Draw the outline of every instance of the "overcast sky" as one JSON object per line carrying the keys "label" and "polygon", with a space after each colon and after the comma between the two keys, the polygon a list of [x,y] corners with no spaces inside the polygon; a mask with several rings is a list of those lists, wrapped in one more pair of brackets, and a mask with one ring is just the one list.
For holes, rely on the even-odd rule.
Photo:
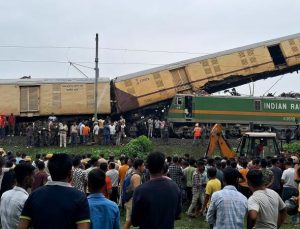
{"label": "overcast sky", "polygon": [[[62,0],[16,0],[12,1],[0,1],[0,79],[17,78],[30,74],[32,78],[71,78],[85,77],[77,70],[68,64],[69,61],[93,68],[95,55],[95,34],[99,32],[100,44],[100,77],[115,77],[194,57],[238,47],[283,36],[299,33],[299,18],[300,1],[294,0],[275,1],[271,0],[212,0],[208,1],[198,0],[153,0],[149,1],[139,0]],[[295,73],[286,75],[269,91],[277,94],[290,91],[299,91],[300,75]],[[255,94],[260,95],[267,91],[280,77],[255,82]],[[90,77],[94,77],[94,70],[77,65],[81,71]],[[244,94],[249,94],[249,85],[245,85],[237,89]],[[52,48],[54,47],[83,47],[81,48]],[[5,46],[19,46],[9,48]]]}

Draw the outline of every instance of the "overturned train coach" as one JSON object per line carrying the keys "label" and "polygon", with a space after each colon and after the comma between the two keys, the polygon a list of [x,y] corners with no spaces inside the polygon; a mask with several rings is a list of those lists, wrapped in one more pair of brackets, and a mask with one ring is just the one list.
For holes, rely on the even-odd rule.
{"label": "overturned train coach", "polygon": [[[300,69],[300,33],[259,43],[187,60],[140,72],[118,77],[111,80],[102,78],[98,84],[98,114],[126,113],[128,117],[140,117],[170,106],[172,99],[177,94],[192,94],[203,90],[208,93],[212,93],[262,79],[296,71]],[[1,95],[0,106],[0,114],[8,114],[13,113],[20,117],[41,116],[47,116],[53,112],[57,115],[77,115],[94,113],[94,83],[92,79],[21,79],[19,80],[0,80],[0,91]]]}
{"label": "overturned train coach", "polygon": [[125,112],[155,104],[165,100],[171,100],[176,94],[181,93],[191,94],[203,90],[209,93],[216,92],[233,87],[242,85],[247,83],[296,71],[300,69],[300,34],[297,34],[288,36],[221,52],[191,59],[152,69],[115,78],[113,82],[118,112]]}

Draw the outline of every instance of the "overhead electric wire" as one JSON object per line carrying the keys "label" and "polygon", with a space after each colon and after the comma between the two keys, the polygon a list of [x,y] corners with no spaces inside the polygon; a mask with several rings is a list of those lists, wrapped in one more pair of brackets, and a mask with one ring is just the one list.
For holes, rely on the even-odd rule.
{"label": "overhead electric wire", "polygon": [[[209,55],[217,52],[199,52],[179,51],[160,50],[142,49],[137,49],[119,48],[101,47],[98,49],[103,50],[119,51],[132,52],[138,52],[159,53],[179,54],[198,55]],[[80,46],[58,46],[44,45],[36,46],[16,45],[0,45],[0,48],[13,48],[34,49],[77,49],[88,50],[92,50],[96,49],[94,47]],[[253,54],[251,55],[245,55],[245,57],[248,56],[249,58],[254,57],[260,57],[264,58],[264,57],[269,59],[270,57],[269,55],[265,55]],[[240,52],[244,52],[248,50],[248,49],[244,50],[236,51],[235,52],[238,56]]]}
{"label": "overhead electric wire", "polygon": [[263,95],[263,96],[269,92],[278,82],[282,79],[284,75],[283,75],[269,88]]}
{"label": "overhead electric wire", "polygon": [[[103,50],[120,51],[137,52],[141,52],[160,53],[169,53],[188,54],[194,55],[203,54],[209,54],[211,53],[201,52],[197,52],[177,51],[159,50],[139,49],[135,49],[119,48],[101,47],[98,49]],[[0,45],[0,48],[14,48],[33,49],[79,49],[94,50],[94,48],[93,47],[75,46],[33,46],[15,45]]]}

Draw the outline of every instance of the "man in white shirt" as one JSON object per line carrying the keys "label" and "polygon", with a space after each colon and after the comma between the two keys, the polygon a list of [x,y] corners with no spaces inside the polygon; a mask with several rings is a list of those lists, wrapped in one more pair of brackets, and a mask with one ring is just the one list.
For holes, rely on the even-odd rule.
{"label": "man in white shirt", "polygon": [[118,187],[119,171],[115,169],[115,164],[114,162],[110,162],[108,168],[109,169],[106,173],[106,176],[110,177],[112,184],[112,192],[110,196],[110,200],[116,202],[114,203],[118,203]]}
{"label": "man in white shirt", "polygon": [[77,141],[78,131],[78,127],[75,121],[71,126],[70,131],[71,142],[72,146],[77,146]]}
{"label": "man in white shirt", "polygon": [[4,192],[1,198],[0,212],[1,220],[1,224],[3,229],[17,229],[19,222],[19,218],[25,203],[29,195],[26,190],[32,186],[34,178],[34,173],[35,167],[28,163],[18,164],[14,169],[17,183],[15,187],[11,190]]}
{"label": "man in white shirt", "polygon": [[95,122],[94,124],[93,131],[94,141],[97,145],[99,142],[99,127],[98,122]]}
{"label": "man in white shirt", "polygon": [[154,122],[154,134],[157,139],[160,135],[160,120],[159,119],[155,119]]}
{"label": "man in white shirt", "polygon": [[284,170],[281,178],[283,185],[283,187],[282,198],[284,202],[293,196],[297,196],[297,185],[295,181],[294,180],[295,170],[293,167],[293,163],[292,159],[288,159],[285,164],[286,168],[286,170]]}
{"label": "man in white shirt", "polygon": [[154,125],[153,120],[151,117],[148,119],[148,138],[152,138],[153,134],[153,123]]}
{"label": "man in white shirt", "polygon": [[68,130],[68,126],[67,126],[66,122],[62,122],[64,123],[60,123],[59,126],[60,143],[60,147],[62,147],[66,148],[66,139]]}
{"label": "man in white shirt", "polygon": [[247,175],[247,179],[249,187],[253,194],[248,200],[248,213],[247,228],[266,229],[268,228],[273,229],[280,228],[281,224],[285,221],[287,214],[286,210],[286,206],[283,201],[278,194],[274,191],[265,187],[263,180],[263,175],[261,170],[256,170],[254,169],[249,171]]}

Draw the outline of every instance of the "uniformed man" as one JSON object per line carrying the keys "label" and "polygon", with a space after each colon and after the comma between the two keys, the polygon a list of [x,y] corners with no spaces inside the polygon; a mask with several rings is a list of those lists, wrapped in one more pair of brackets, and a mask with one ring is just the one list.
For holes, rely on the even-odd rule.
{"label": "uniformed man", "polygon": [[41,134],[40,127],[40,121],[37,121],[33,123],[33,132],[34,146],[36,147],[40,147],[40,132]]}
{"label": "uniformed man", "polygon": [[48,138],[48,126],[46,121],[44,121],[41,126],[41,146],[47,146],[49,145]]}

